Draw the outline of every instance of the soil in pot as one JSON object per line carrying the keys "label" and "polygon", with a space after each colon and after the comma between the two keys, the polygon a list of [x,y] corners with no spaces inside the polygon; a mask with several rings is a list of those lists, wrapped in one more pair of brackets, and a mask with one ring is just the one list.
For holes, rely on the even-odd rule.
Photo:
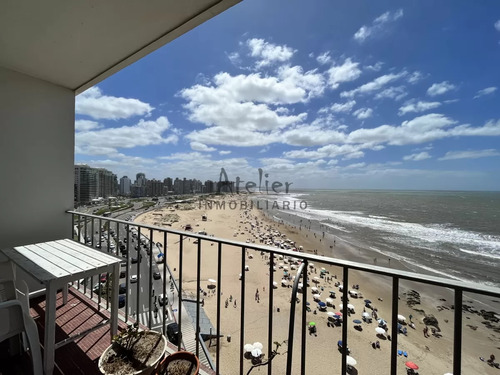
{"label": "soil in pot", "polygon": [[196,365],[197,364],[185,359],[177,359],[170,361],[167,366],[163,373],[167,375],[196,375]]}
{"label": "soil in pot", "polygon": [[143,332],[134,344],[129,352],[124,352],[118,345],[114,344],[112,348],[108,353],[107,358],[104,359],[102,363],[102,368],[108,373],[119,375],[131,374],[144,369],[155,363],[165,350],[165,343],[161,335]]}

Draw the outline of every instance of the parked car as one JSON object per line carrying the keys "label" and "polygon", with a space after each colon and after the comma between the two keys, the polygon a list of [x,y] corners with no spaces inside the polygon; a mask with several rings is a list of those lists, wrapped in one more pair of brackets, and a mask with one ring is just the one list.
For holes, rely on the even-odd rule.
{"label": "parked car", "polygon": [[127,292],[126,287],[126,283],[121,283],[119,286],[119,294],[125,294]]}
{"label": "parked car", "polygon": [[118,303],[119,308],[121,308],[125,306],[126,299],[126,295],[122,294],[123,295],[119,295],[119,300],[118,298],[119,305]]}
{"label": "parked car", "polygon": [[160,272],[154,272],[153,275],[153,279],[157,280],[161,279],[161,275]]}
{"label": "parked car", "polygon": [[136,283],[138,280],[138,276],[136,275],[131,275],[130,278],[130,282],[132,283]]}

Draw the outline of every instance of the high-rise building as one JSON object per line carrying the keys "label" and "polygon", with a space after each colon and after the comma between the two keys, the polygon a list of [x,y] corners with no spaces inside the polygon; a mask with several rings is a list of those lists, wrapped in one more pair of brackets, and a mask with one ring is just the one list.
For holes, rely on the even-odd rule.
{"label": "high-rise building", "polygon": [[75,165],[74,170],[75,179],[74,186],[74,200],[76,204],[85,204],[90,203],[93,199],[98,197],[98,191],[97,187],[98,183],[98,174],[97,170],[89,166],[84,164]]}
{"label": "high-rise building", "polygon": [[130,195],[131,191],[131,182],[130,178],[127,177],[129,176],[123,176],[120,180],[120,195],[126,196]]}
{"label": "high-rise building", "polygon": [[162,196],[164,193],[164,186],[163,182],[155,179],[151,180],[148,180],[146,184],[146,195],[151,197],[155,197]]}
{"label": "high-rise building", "polygon": [[136,178],[135,184],[140,187],[146,186],[146,177],[144,173],[137,173]]}

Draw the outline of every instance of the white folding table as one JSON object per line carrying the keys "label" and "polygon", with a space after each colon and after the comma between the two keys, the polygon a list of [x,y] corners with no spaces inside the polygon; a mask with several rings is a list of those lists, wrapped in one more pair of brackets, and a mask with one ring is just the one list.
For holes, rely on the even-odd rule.
{"label": "white folding table", "polygon": [[63,304],[67,303],[67,286],[69,282],[108,272],[112,273],[111,314],[111,338],[117,334],[119,274],[121,259],[69,239],[60,240],[15,247],[0,250],[15,264],[46,286],[46,301],[44,347],[44,367],[45,375],[51,375],[54,369],[55,339],[56,295],[58,289],[63,289]]}

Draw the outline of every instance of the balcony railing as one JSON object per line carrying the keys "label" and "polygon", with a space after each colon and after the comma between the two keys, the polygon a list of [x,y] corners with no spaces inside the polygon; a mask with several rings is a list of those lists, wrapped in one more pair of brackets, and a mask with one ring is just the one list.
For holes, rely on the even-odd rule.
{"label": "balcony railing", "polygon": [[[300,262],[292,293],[287,348],[286,374],[291,374],[294,348],[299,346],[300,360],[300,373],[305,375],[308,350],[306,337],[308,333],[307,316],[309,308],[307,302],[308,270],[311,263],[337,267],[341,272],[343,306],[341,311],[344,318],[342,325],[341,375],[351,371],[347,362],[348,348],[350,334],[346,317],[350,316],[348,307],[350,275],[354,272],[361,272],[378,277],[389,278],[391,287],[391,306],[390,345],[390,375],[397,375],[398,347],[398,309],[401,282],[419,283],[436,288],[444,288],[453,294],[453,345],[452,372],[456,375],[462,374],[464,293],[500,299],[500,289],[493,287],[455,281],[427,275],[359,263],[250,243],[246,243],[160,227],[140,224],[122,220],[69,211],[73,218],[74,235],[79,239],[108,252],[114,252],[111,244],[115,243],[116,254],[120,253],[119,238],[125,247],[123,255],[127,270],[135,268],[138,276],[141,272],[141,257],[148,262],[147,272],[138,277],[135,287],[130,282],[130,275],[126,275],[126,290],[135,291],[135,306],[131,306],[127,297],[124,308],[125,319],[138,319],[139,312],[145,311],[147,327],[154,328],[154,299],[149,297],[146,306],[142,306],[139,296],[153,284],[153,275],[157,266],[154,253],[155,248],[161,249],[164,259],[168,258],[169,253],[176,252],[178,256],[178,264],[161,265],[161,294],[166,297],[169,293],[174,297],[169,306],[164,303],[158,312],[164,317],[169,309],[173,309],[180,329],[179,350],[183,347],[182,332],[185,332],[183,317],[184,302],[189,298],[184,295],[184,283],[183,270],[187,267],[196,268],[196,308],[194,320],[194,351],[197,356],[210,356],[202,338],[200,329],[203,295],[201,282],[202,260],[202,244],[210,243],[217,246],[217,256],[216,281],[216,296],[215,331],[210,341],[215,340],[215,352],[208,362],[215,374],[221,373],[221,347],[223,334],[221,316],[223,301],[222,268],[224,251],[236,251],[241,254],[240,273],[240,294],[238,298],[240,310],[239,323],[239,362],[230,365],[232,373],[244,374],[251,366],[245,360],[244,352],[246,315],[245,308],[248,302],[246,286],[246,255],[248,250],[255,250],[268,257],[267,290],[269,301],[267,317],[267,358],[271,358],[274,342],[284,339],[275,337],[273,330],[277,313],[274,306],[275,282],[274,276],[278,258],[297,258]],[[196,253],[196,264],[185,264],[184,243],[186,239],[197,240]],[[300,276],[303,284],[301,298],[300,325],[295,327],[295,307],[297,296],[296,291]],[[109,307],[106,299],[86,284],[79,286],[98,300],[105,308]],[[286,372],[278,369],[273,370],[273,361],[268,361],[267,374]],[[166,334],[166,319],[163,319],[159,330]],[[139,249],[134,257],[130,256],[135,246]],[[143,241],[147,246],[141,245],[141,239],[148,239]],[[132,258],[138,259],[137,263],[132,263]],[[133,317],[128,311],[135,310]],[[300,333],[294,336],[297,327]],[[329,373],[336,372],[329,367]],[[106,241],[101,240],[104,233]],[[89,284],[94,286],[94,279]],[[132,238],[136,245],[132,246]],[[296,374],[299,367],[295,366]]]}

